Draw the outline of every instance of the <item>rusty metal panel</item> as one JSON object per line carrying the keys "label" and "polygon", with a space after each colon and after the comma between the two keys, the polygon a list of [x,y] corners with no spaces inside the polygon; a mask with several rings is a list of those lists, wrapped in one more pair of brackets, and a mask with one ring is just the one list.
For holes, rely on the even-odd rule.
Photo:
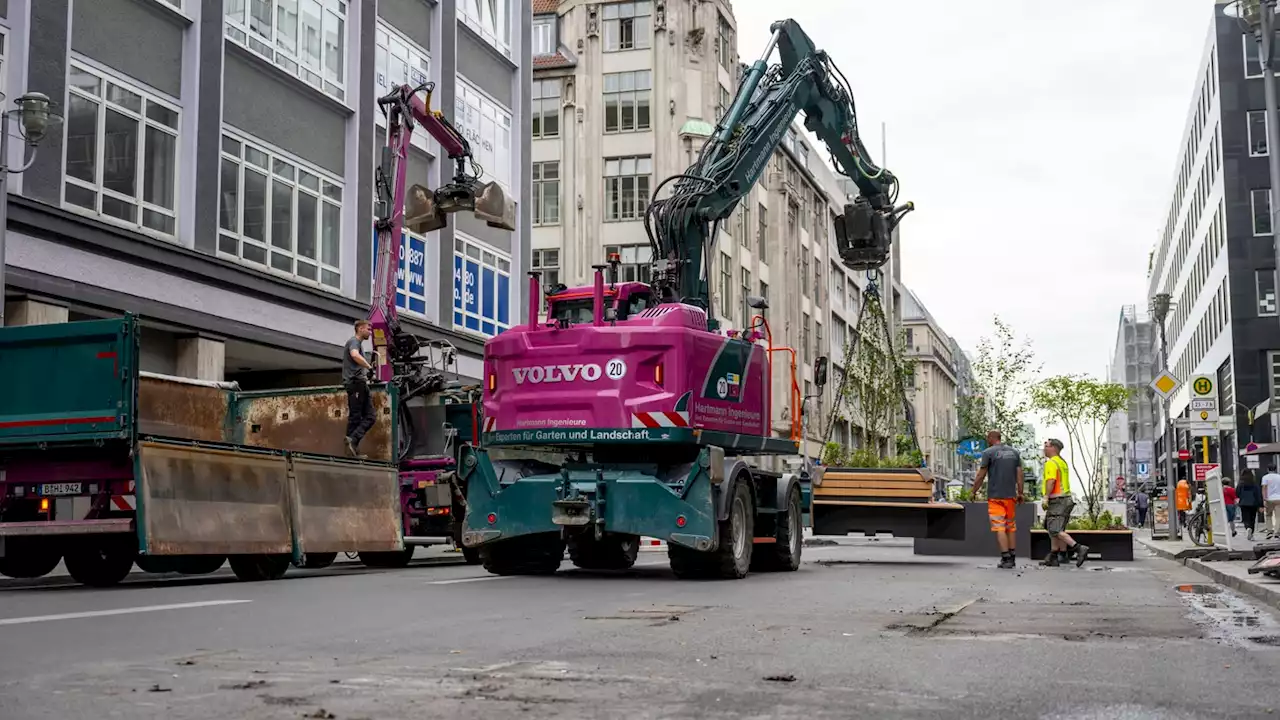
{"label": "rusty metal panel", "polygon": [[[346,456],[344,441],[348,416],[346,392],[340,388],[326,387],[275,392],[239,393],[237,423],[237,442],[244,445],[316,455]],[[385,389],[375,388],[371,394],[377,420],[360,445],[360,451],[373,461],[393,462],[393,422],[391,396]]]}
{"label": "rusty metal panel", "polygon": [[140,434],[219,443],[231,442],[229,417],[235,391],[209,383],[184,382],[180,379],[146,375],[139,378],[138,393],[138,430]]}
{"label": "rusty metal panel", "polygon": [[141,547],[146,554],[161,555],[188,554],[283,554],[292,553],[287,460],[283,455],[234,452],[163,443],[139,443],[139,481],[136,489]]}
{"label": "rusty metal panel", "polygon": [[301,551],[305,553],[330,552],[389,551],[402,549],[399,479],[396,468],[358,463],[295,458],[293,462],[293,521]]}

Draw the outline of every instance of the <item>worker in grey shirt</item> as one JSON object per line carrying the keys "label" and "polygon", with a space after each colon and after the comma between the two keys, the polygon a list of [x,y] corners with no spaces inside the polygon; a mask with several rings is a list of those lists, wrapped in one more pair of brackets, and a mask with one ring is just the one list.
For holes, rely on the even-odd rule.
{"label": "worker in grey shirt", "polygon": [[1016,507],[1023,500],[1024,479],[1022,463],[1019,451],[1002,442],[1001,431],[993,430],[987,433],[988,448],[983,452],[973,486],[973,497],[977,497],[984,481],[989,478],[988,501],[988,512],[992,530],[996,535],[1001,555],[1000,568],[1015,568],[1016,550]]}
{"label": "worker in grey shirt", "polygon": [[375,422],[375,414],[370,393],[370,381],[374,368],[363,352],[363,342],[371,336],[370,323],[366,320],[359,320],[354,323],[354,335],[346,343],[344,348],[342,372],[342,383],[347,392],[348,410],[348,419],[345,442],[348,453],[354,457],[363,457],[358,451],[358,447],[365,434],[371,429]]}

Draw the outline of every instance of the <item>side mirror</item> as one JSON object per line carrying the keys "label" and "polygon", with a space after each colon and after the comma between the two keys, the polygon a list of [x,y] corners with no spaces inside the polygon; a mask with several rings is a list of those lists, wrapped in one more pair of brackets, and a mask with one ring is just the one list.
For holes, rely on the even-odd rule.
{"label": "side mirror", "polygon": [[820,389],[826,385],[828,378],[828,370],[829,360],[827,356],[822,356],[816,359],[814,373],[815,377],[814,382],[816,386]]}
{"label": "side mirror", "polygon": [[618,318],[618,312],[617,308],[613,307],[609,307],[604,310],[604,320],[610,322],[615,322]]}

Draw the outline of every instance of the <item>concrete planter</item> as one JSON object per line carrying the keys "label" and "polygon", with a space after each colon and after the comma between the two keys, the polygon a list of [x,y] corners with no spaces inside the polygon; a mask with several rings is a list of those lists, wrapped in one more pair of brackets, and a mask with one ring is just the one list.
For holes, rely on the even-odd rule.
{"label": "concrete planter", "polygon": [[[1067,530],[1072,539],[1089,547],[1089,558],[1107,561],[1133,561],[1133,534],[1131,530]],[[1046,531],[1041,528],[1031,531],[1030,547],[1034,557],[1040,559],[1046,557],[1051,546],[1050,539]]]}
{"label": "concrete planter", "polygon": [[[944,540],[916,538],[914,542],[914,554],[936,556],[975,556],[998,557],[1000,551],[994,534],[990,528],[987,502],[960,502],[964,508],[965,540]],[[1036,518],[1036,505],[1032,503],[1021,503],[1016,510],[1016,550],[1019,557],[1031,557],[1031,528]]]}

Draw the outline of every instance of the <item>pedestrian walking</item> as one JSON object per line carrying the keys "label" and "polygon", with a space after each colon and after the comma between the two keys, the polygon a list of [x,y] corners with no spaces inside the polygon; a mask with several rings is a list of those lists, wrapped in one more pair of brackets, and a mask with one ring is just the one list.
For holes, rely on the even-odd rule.
{"label": "pedestrian walking", "polygon": [[1276,464],[1271,464],[1268,469],[1268,473],[1262,478],[1262,486],[1266,517],[1267,533],[1267,539],[1273,539],[1280,534],[1280,476],[1277,472]]}
{"label": "pedestrian walking", "polygon": [[1066,553],[1068,558],[1074,554],[1077,567],[1081,566],[1087,558],[1088,546],[1076,542],[1066,531],[1074,504],[1070,488],[1069,467],[1059,454],[1065,445],[1059,440],[1051,438],[1044,444],[1043,450],[1046,460],[1042,475],[1045,515],[1044,526],[1051,539],[1051,553],[1041,564],[1046,566],[1055,567],[1060,565],[1059,553]]}
{"label": "pedestrian walking", "polygon": [[1134,505],[1136,513],[1137,527],[1144,527],[1146,523],[1147,512],[1149,508],[1150,500],[1144,489],[1140,487],[1134,497]]}
{"label": "pedestrian walking", "polygon": [[1178,480],[1175,490],[1176,500],[1176,508],[1178,520],[1178,525],[1180,534],[1185,527],[1187,514],[1192,509],[1191,498],[1191,489],[1187,479],[1184,477]]}
{"label": "pedestrian walking", "polygon": [[981,456],[979,467],[976,473],[972,493],[977,496],[985,480],[990,477],[988,493],[988,510],[991,529],[995,534],[1001,554],[1001,560],[998,567],[1003,569],[1014,568],[1016,564],[1016,510],[1024,495],[1024,477],[1020,452],[1003,442],[1001,432],[992,430],[986,436],[988,446]]}
{"label": "pedestrian walking", "polygon": [[1245,469],[1241,474],[1239,484],[1236,492],[1240,509],[1242,523],[1246,532],[1246,539],[1253,542],[1259,509],[1264,505],[1264,499],[1261,488],[1252,469]]}
{"label": "pedestrian walking", "polygon": [[1233,480],[1225,477],[1223,485],[1224,503],[1226,512],[1228,527],[1230,528],[1232,536],[1236,536],[1237,532],[1235,527],[1236,509],[1238,499]]}
{"label": "pedestrian walking", "polygon": [[368,320],[359,320],[354,323],[354,335],[346,342],[343,356],[342,381],[347,393],[348,419],[345,442],[348,453],[354,457],[363,457],[359,452],[358,447],[365,434],[372,428],[376,420],[369,387],[373,366],[363,353],[363,343],[371,336],[371,328]]}

